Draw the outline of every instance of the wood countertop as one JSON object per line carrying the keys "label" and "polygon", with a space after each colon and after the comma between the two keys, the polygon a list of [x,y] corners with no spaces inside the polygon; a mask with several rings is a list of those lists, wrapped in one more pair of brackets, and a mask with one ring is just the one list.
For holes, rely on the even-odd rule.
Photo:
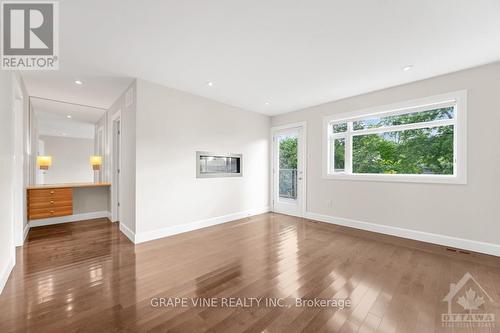
{"label": "wood countertop", "polygon": [[28,186],[27,188],[28,190],[39,189],[48,189],[69,188],[79,188],[100,187],[110,187],[112,183],[67,183],[65,184],[52,184],[36,185]]}

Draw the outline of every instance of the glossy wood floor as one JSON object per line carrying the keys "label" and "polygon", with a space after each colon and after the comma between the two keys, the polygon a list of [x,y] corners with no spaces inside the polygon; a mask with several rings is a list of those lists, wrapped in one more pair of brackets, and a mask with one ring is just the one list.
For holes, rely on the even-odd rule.
{"label": "glossy wood floor", "polygon": [[[150,242],[135,246],[119,232],[118,225],[104,220],[97,220],[31,229],[25,247],[19,248],[16,266],[0,298],[0,332],[138,332],[142,331],[213,332],[489,332],[500,332],[500,261],[496,258],[451,253],[413,242],[353,230],[276,214],[265,214],[259,216]],[[496,328],[444,328],[441,324],[441,313],[446,313],[447,305],[442,301],[448,292],[451,283],[455,283],[469,271],[496,302],[483,304],[484,310],[496,314]],[[350,297],[352,305],[349,309],[280,307],[222,308],[196,307],[156,308],[151,305],[152,297],[248,297],[316,298],[326,299]]]}

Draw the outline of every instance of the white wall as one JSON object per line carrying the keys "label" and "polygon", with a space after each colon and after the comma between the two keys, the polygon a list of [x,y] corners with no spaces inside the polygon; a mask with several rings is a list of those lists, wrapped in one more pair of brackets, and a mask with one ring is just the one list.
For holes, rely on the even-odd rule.
{"label": "white wall", "polygon": [[[141,80],[137,82],[137,174],[136,197],[137,203],[136,222],[136,233],[163,229],[247,211],[265,211],[269,206],[269,153],[270,117],[243,110],[200,97]],[[196,151],[205,151],[243,154],[243,177],[196,179]]]}
{"label": "white wall", "polygon": [[[295,112],[277,116],[272,118],[273,126],[300,121],[307,121],[308,125],[307,147],[308,151],[307,170],[307,210],[314,213],[372,223],[384,226],[397,227],[472,240],[492,243],[500,245],[500,219],[498,207],[500,203],[500,175],[498,171],[500,162],[500,63],[493,64],[375,92],[322,105]],[[455,91],[463,89],[468,90],[468,120],[467,149],[468,181],[466,185],[421,184],[328,180],[322,178],[322,118],[327,115],[356,110]],[[332,200],[333,208],[327,205],[327,200]]]}
{"label": "white wall", "polygon": [[73,189],[73,215],[100,212],[109,212],[109,189],[106,187],[90,187],[88,188],[77,188]]}
{"label": "white wall", "polygon": [[13,94],[12,87],[12,74],[5,71],[0,71],[0,170],[0,292],[2,291],[6,281],[15,262],[15,252],[13,222],[13,189],[12,185],[13,177],[13,134],[12,130],[13,126],[12,98]]}
{"label": "white wall", "polygon": [[94,172],[90,164],[90,158],[94,153],[94,139],[89,139],[40,135],[39,139],[43,141],[45,145],[45,154],[52,157],[52,166],[45,173],[45,183],[49,184],[87,182],[93,182],[94,178]]}
{"label": "white wall", "polygon": [[14,99],[13,111],[14,123],[12,128],[15,142],[14,149],[14,168],[13,172],[14,192],[14,235],[16,247],[22,245],[27,234],[28,228],[26,194],[26,185],[30,183],[30,159],[29,142],[30,138],[29,125],[30,114],[29,103],[29,97],[20,73],[14,73],[12,83],[13,87]]}

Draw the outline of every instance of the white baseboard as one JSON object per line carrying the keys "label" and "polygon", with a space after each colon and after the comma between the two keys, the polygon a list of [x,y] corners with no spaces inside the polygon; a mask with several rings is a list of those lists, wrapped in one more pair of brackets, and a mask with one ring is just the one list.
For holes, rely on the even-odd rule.
{"label": "white baseboard", "polygon": [[128,227],[121,223],[119,225],[119,229],[128,239],[134,243],[136,243],[135,238],[136,238],[135,233],[128,228]]}
{"label": "white baseboard", "polygon": [[14,267],[15,264],[14,259],[12,256],[7,263],[6,266],[1,269],[0,274],[0,294],[1,294],[9,277],[11,272]]}
{"label": "white baseboard", "polygon": [[24,243],[25,242],[29,232],[30,228],[30,222],[29,224],[28,222],[24,228],[23,237],[23,245]]}
{"label": "white baseboard", "polygon": [[[262,207],[264,208],[255,209],[247,211],[239,212],[217,217],[207,219],[180,225],[176,225],[155,230],[140,233],[134,235],[134,242],[137,244],[186,232],[192,231],[216,225],[225,223],[244,218],[269,212],[271,207]],[[128,239],[130,238],[127,234]]]}
{"label": "white baseboard", "polygon": [[74,222],[93,219],[102,218],[106,218],[110,215],[108,211],[100,211],[96,212],[93,212],[78,214],[67,216],[57,217],[44,219],[34,220],[29,221],[29,228],[34,227],[50,225],[63,223]]}
{"label": "white baseboard", "polygon": [[495,256],[500,256],[500,244],[489,243],[485,242],[470,240],[449,236],[402,228],[353,220],[314,213],[310,212],[306,212],[305,217],[309,219],[363,230],[410,239],[430,243],[487,254]]}

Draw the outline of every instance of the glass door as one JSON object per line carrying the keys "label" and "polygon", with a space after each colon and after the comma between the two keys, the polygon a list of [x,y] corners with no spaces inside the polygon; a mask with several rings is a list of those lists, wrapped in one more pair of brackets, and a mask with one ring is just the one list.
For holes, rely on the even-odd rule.
{"label": "glass door", "polygon": [[303,216],[303,190],[302,186],[303,182],[303,158],[302,127],[293,128],[280,130],[273,132],[273,211],[298,216]]}

